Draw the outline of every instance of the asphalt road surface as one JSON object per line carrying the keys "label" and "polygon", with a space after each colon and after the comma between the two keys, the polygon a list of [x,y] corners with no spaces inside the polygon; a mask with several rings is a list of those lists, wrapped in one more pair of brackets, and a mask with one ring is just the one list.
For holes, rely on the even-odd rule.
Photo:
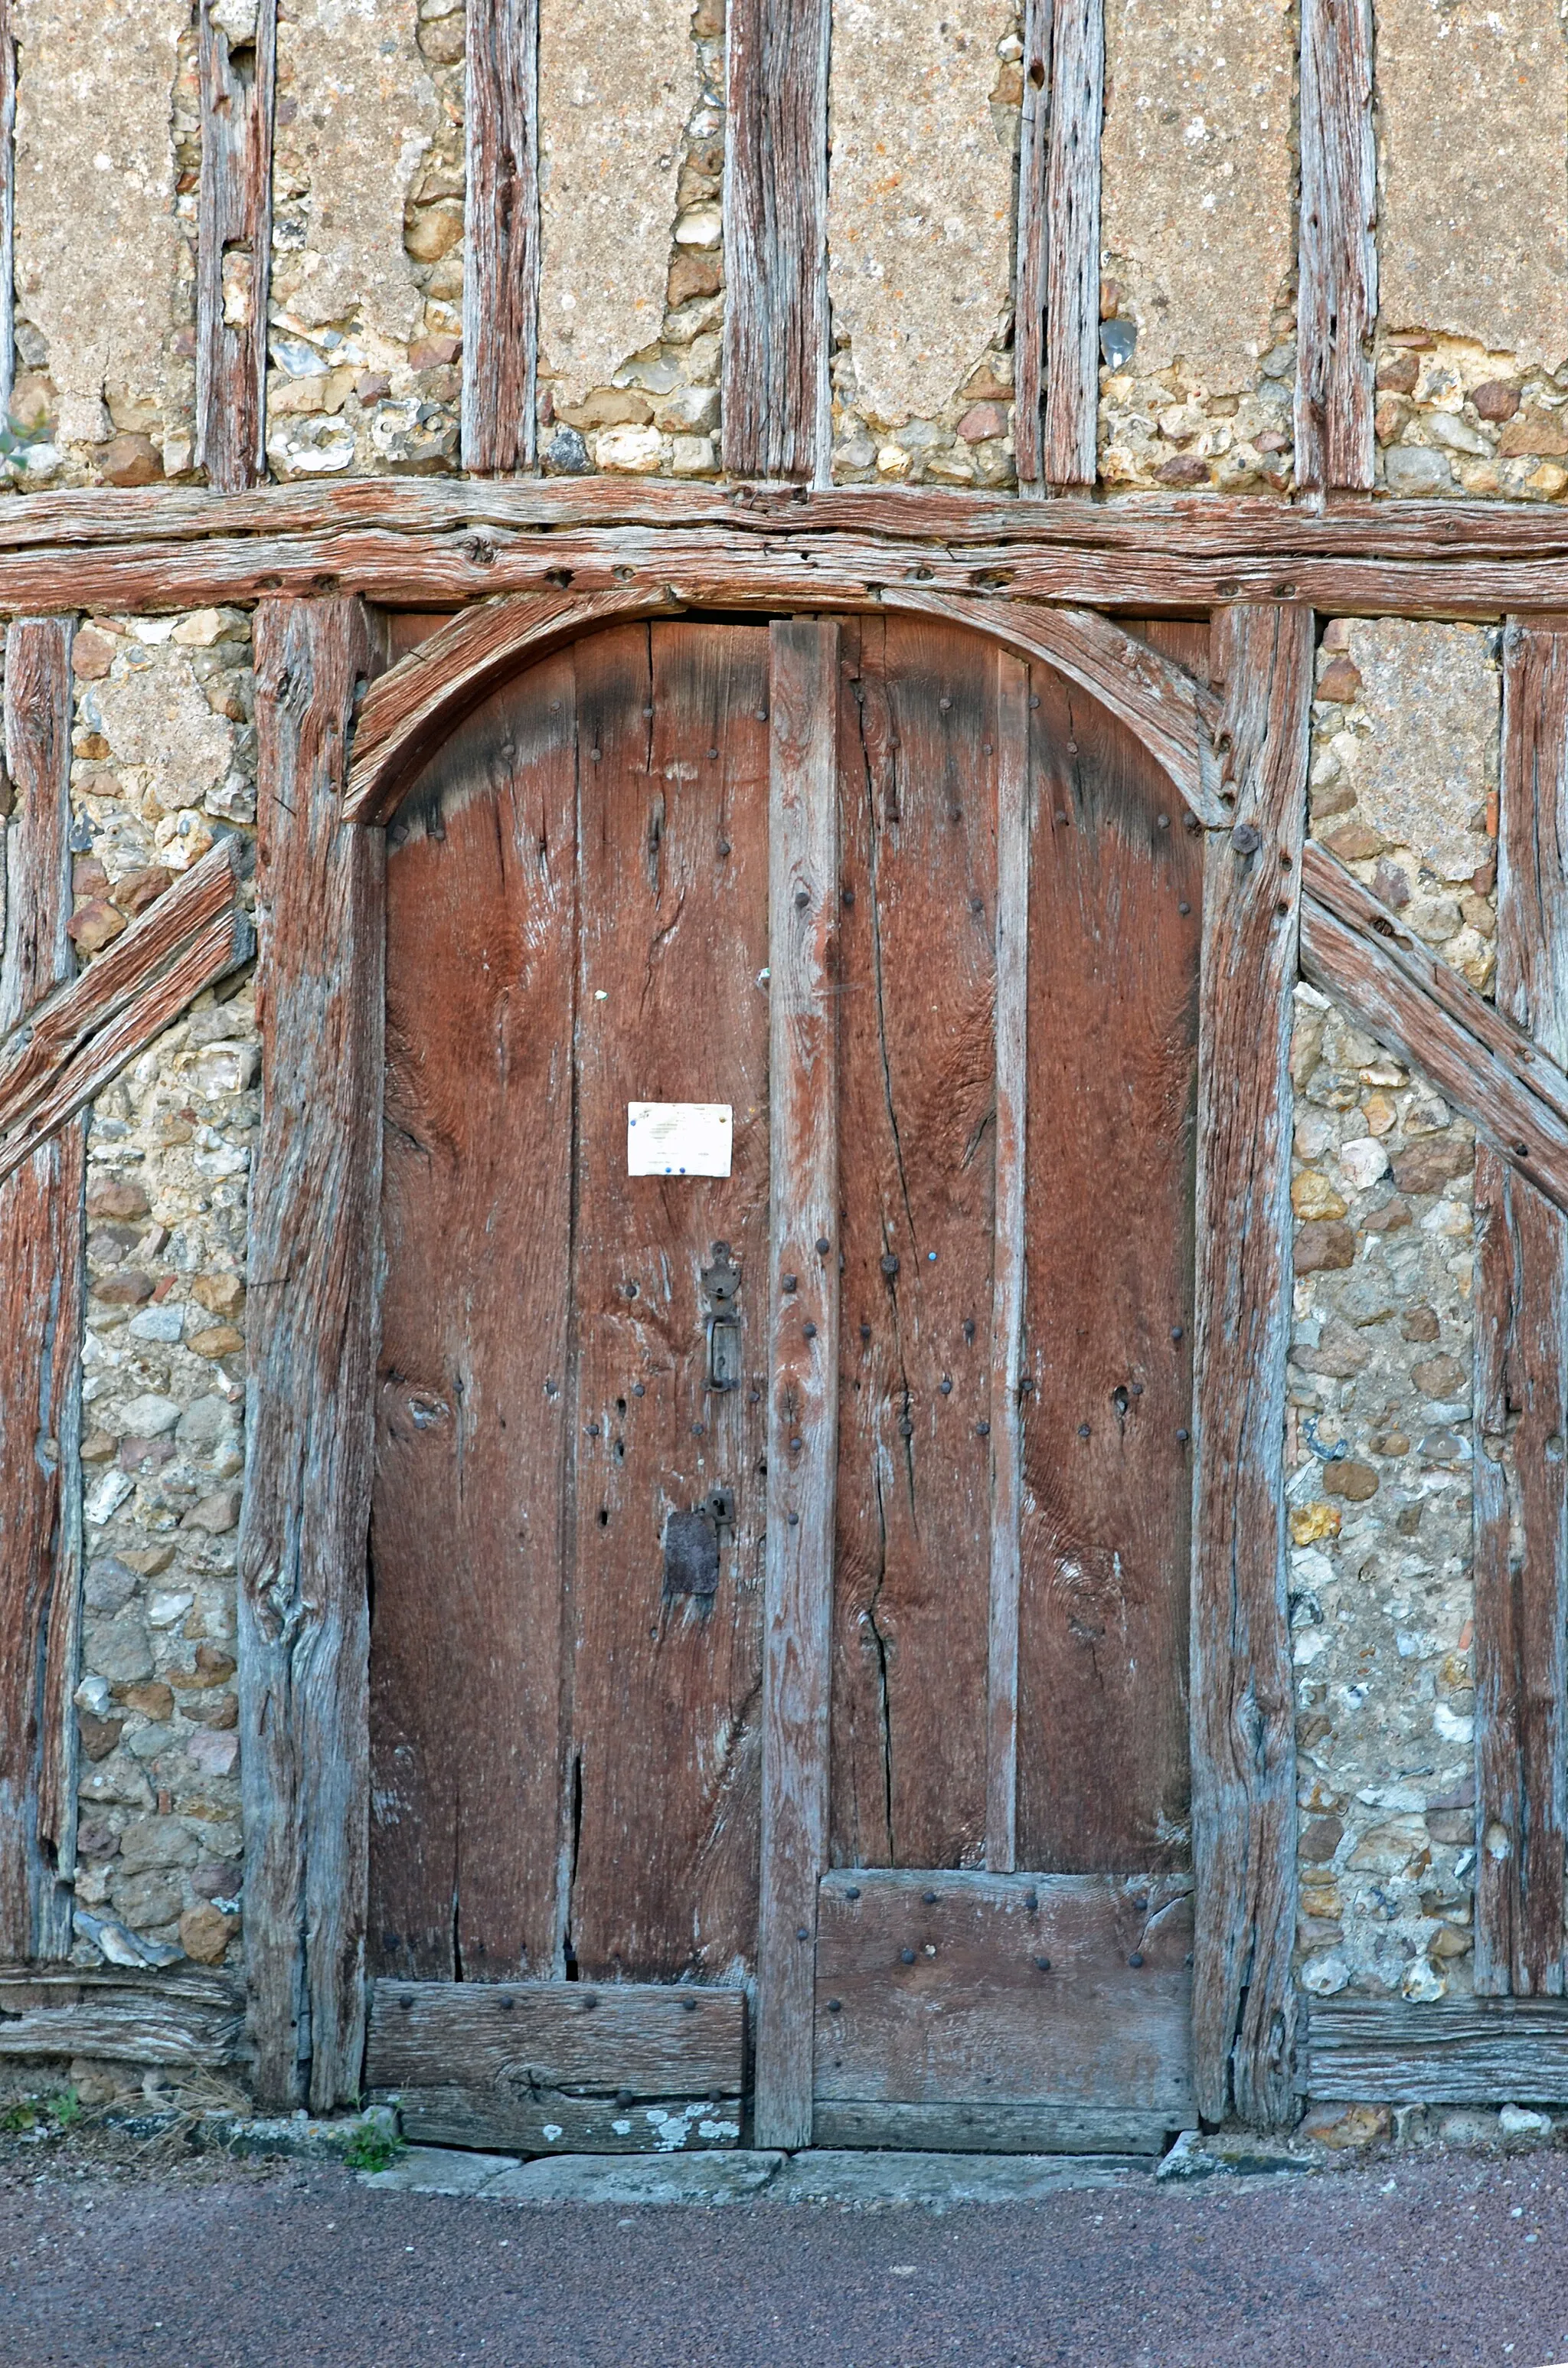
{"label": "asphalt road surface", "polygon": [[1312,2177],[1216,2178],[1183,2190],[1144,2180],[1018,2205],[875,2209],[755,2202],[721,2208],[512,2204],[366,2192],[344,2170],[301,2165],[182,2172],[73,2168],[69,2157],[0,2167],[0,2363],[23,2368],[446,2368],[474,2362],[512,2368],[1537,2368],[1568,2360],[1568,2155],[1410,2156]]}

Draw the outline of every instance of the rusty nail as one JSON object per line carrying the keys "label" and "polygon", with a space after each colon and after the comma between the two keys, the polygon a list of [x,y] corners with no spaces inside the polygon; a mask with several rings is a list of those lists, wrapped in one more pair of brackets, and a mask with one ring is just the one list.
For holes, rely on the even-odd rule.
{"label": "rusty nail", "polygon": [[831,2013],[838,2013],[842,2011],[842,2002],[835,1998],[832,1998],[827,2001],[827,2010]]}
{"label": "rusty nail", "polygon": [[1170,1336],[1173,1342],[1178,1342],[1184,1338],[1184,1326],[1178,1324],[1172,1326]]}
{"label": "rusty nail", "polygon": [[898,1428],[901,1438],[907,1440],[913,1437],[914,1429],[913,1422],[906,1417],[900,1421]]}
{"label": "rusty nail", "polygon": [[810,893],[803,885],[795,891],[794,901],[797,909],[804,909],[810,903]]}
{"label": "rusty nail", "polygon": [[859,1336],[864,1342],[871,1338],[871,1327],[869,1324],[863,1322],[859,1326]]}
{"label": "rusty nail", "polygon": [[1039,1900],[1038,1892],[1032,1888],[1026,1894],[1025,1904],[1027,1911],[1031,1914],[1037,1913],[1039,1908]]}
{"label": "rusty nail", "polygon": [[1065,810],[1056,809],[1054,813],[1054,821],[1057,825],[1065,825],[1068,818]]}
{"label": "rusty nail", "polygon": [[1249,856],[1257,852],[1262,843],[1260,833],[1252,823],[1244,822],[1235,825],[1232,833],[1232,841],[1234,851],[1241,856]]}
{"label": "rusty nail", "polygon": [[782,1277],[782,1288],[787,1292],[794,1292],[798,1287],[798,1276],[791,1273]]}
{"label": "rusty nail", "polygon": [[939,1384],[939,1393],[945,1396],[950,1395],[953,1385],[949,1377],[944,1376]]}
{"label": "rusty nail", "polygon": [[1178,1443],[1187,1443],[1190,1434],[1187,1428],[1183,1427],[1177,1429],[1176,1435]]}
{"label": "rusty nail", "polygon": [[803,1337],[808,1339],[816,1338],[817,1327],[813,1322],[807,1321],[802,1327]]}
{"label": "rusty nail", "polygon": [[807,1941],[810,1937],[809,1928],[802,1925],[797,1929],[797,1939],[802,1941]]}
{"label": "rusty nail", "polygon": [[949,712],[951,708],[952,702],[950,697],[943,696],[938,700],[938,707],[940,712]]}
{"label": "rusty nail", "polygon": [[1184,916],[1188,916],[1191,910],[1190,904],[1185,900],[1178,902],[1178,914]]}
{"label": "rusty nail", "polygon": [[825,1236],[820,1236],[816,1238],[815,1247],[818,1255],[825,1255],[829,1252],[831,1246],[830,1240]]}
{"label": "rusty nail", "polygon": [[639,1397],[645,1395],[645,1385],[640,1382],[632,1384],[632,1395]]}
{"label": "rusty nail", "polygon": [[907,1965],[915,1963],[915,1952],[910,1948],[905,1948],[901,1952],[901,1962]]}
{"label": "rusty nail", "polygon": [[936,1904],[937,1899],[937,1894],[930,1889],[922,1893],[923,1903],[928,1906]]}
{"label": "rusty nail", "polygon": [[846,908],[853,908],[856,901],[856,891],[851,887],[846,887],[842,893],[842,903]]}
{"label": "rusty nail", "polygon": [[976,1328],[974,1319],[971,1318],[964,1318],[962,1325],[962,1331],[966,1342],[972,1343],[975,1337]]}
{"label": "rusty nail", "polygon": [[883,1255],[880,1262],[881,1272],[886,1276],[891,1277],[896,1275],[900,1269],[900,1259],[895,1254],[888,1253]]}
{"label": "rusty nail", "polygon": [[790,1446],[792,1452],[798,1452],[801,1450],[803,1442],[800,1436],[790,1438]]}
{"label": "rusty nail", "polygon": [[624,2089],[616,2093],[615,2103],[618,2109],[623,2110],[632,2104],[634,2100],[634,2092]]}
{"label": "rusty nail", "polygon": [[1051,1961],[1048,1955],[1037,1955],[1034,1960],[1035,1964],[1040,1971],[1048,1972],[1051,1968]]}
{"label": "rusty nail", "polygon": [[413,2008],[415,2000],[412,1995],[404,1995],[400,1998],[398,2001],[400,2008],[405,2011],[409,2010]]}
{"label": "rusty nail", "polygon": [[1170,818],[1167,814],[1162,813],[1156,815],[1156,825],[1159,830],[1164,831],[1168,830],[1170,824]]}
{"label": "rusty nail", "polygon": [[718,853],[722,859],[728,857],[732,851],[731,843],[725,839],[721,839],[718,843]]}
{"label": "rusty nail", "polygon": [[858,1900],[860,1896],[859,1886],[846,1886],[844,1896],[848,1900]]}
{"label": "rusty nail", "polygon": [[788,1516],[788,1526],[794,1527],[799,1525],[799,1514],[792,1511]]}
{"label": "rusty nail", "polygon": [[987,1420],[982,1420],[975,1425],[976,1435],[982,1437],[989,1436],[990,1425]]}
{"label": "rusty nail", "polygon": [[1142,1952],[1135,1951],[1129,1955],[1128,1962],[1129,1965],[1133,1968],[1140,1968],[1143,1965],[1144,1960]]}
{"label": "rusty nail", "polygon": [[1088,1439],[1091,1435],[1091,1428],[1086,1422],[1078,1427],[1078,1436],[1082,1439]]}

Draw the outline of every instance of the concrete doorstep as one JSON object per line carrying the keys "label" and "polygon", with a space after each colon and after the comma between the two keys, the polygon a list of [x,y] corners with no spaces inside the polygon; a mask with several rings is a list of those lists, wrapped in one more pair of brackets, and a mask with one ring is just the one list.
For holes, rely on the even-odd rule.
{"label": "concrete doorstep", "polygon": [[1150,2157],[974,2155],[814,2149],[793,2156],[761,2149],[659,2155],[579,2155],[529,2159],[413,2146],[389,2169],[361,2174],[360,2184],[376,2192],[468,2196],[502,2203],[728,2204],[760,2197],[770,2203],[943,2206],[988,2203],[1019,2203],[1057,2192],[1115,2185],[1134,2175],[1147,2179],[1154,2167]]}

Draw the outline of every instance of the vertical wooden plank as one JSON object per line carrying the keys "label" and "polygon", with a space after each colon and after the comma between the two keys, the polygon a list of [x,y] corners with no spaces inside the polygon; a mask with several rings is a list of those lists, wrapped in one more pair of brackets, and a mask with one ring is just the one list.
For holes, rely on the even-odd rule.
{"label": "vertical wooden plank", "polygon": [[771,1323],[763,1691],[763,1793],[755,2124],[756,2145],[795,2148],[811,2143],[813,2039],[812,1998],[817,1884],[825,1860],[839,1322],[837,997],[839,630],[835,621],[792,620],[770,626],[769,941],[770,964]]}
{"label": "vertical wooden plank", "polygon": [[1028,961],[1029,848],[1034,824],[1029,768],[1029,669],[1005,654],[996,653],[997,835],[995,1043],[995,1217],[991,1394],[992,1484],[989,1601],[985,1864],[990,1872],[1010,1873],[1016,1865],[1018,1639],[1022,1467],[1021,1394],[1026,1270],[1026,1155],[1028,1103]]}
{"label": "vertical wooden plank", "polygon": [[1042,495],[1045,346],[1049,311],[1048,278],[1051,102],[1051,53],[1055,0],[1026,0],[1023,27],[1023,90],[1020,127],[1015,287],[1015,449],[1019,491],[1026,495]]}
{"label": "vertical wooden plank", "polygon": [[576,734],[574,656],[566,650],[493,694],[440,750],[389,826],[383,1291],[371,1548],[371,1971],[415,1979],[558,1975],[562,1671],[576,939]]}
{"label": "vertical wooden plank", "polygon": [[271,198],[277,0],[258,0],[254,40],[235,42],[214,16],[212,0],[199,0],[199,67],[202,145],[198,215],[196,458],[214,492],[240,492],[266,478],[265,411],[271,235]]}
{"label": "vertical wooden plank", "polygon": [[1298,360],[1295,402],[1295,476],[1300,491],[1371,488],[1374,472],[1374,372],[1372,347],[1378,301],[1376,156],[1373,115],[1373,0],[1302,0],[1301,47],[1301,195],[1299,222]]}
{"label": "vertical wooden plank", "polygon": [[[765,627],[683,622],[625,626],[575,644],[579,736],[581,928],[572,1283],[574,1486],[568,1631],[571,1706],[565,1943],[583,1979],[733,1978],[756,1963],[764,1532],[769,1508],[766,1363],[768,1331],[768,643]],[[729,1103],[733,1112],[730,1176],[629,1176],[628,1105],[634,1101]],[[740,1281],[728,1307],[740,1326],[741,1387],[710,1389],[705,1275],[722,1241]],[[715,1528],[713,1587],[694,1591],[666,1543],[670,1523],[701,1514],[722,1490],[730,1512]]]}
{"label": "vertical wooden plank", "polygon": [[[71,1894],[57,1880],[73,1870],[76,1725],[69,1698],[74,1686],[80,1584],[80,1354],[84,1293],[85,1118],[71,1121],[0,1186],[0,1955],[64,1957],[72,1945]],[[6,637],[5,750],[19,808],[6,833],[7,888],[4,951],[0,961],[0,1035],[73,973],[69,783],[73,620],[14,621]]]}
{"label": "vertical wooden plank", "polygon": [[1199,1059],[1191,1677],[1195,1875],[1194,2066],[1199,2111],[1216,2121],[1233,2112],[1253,2126],[1286,2126],[1294,2119],[1298,2004],[1291,1967],[1296,1912],[1295,1745],[1287,1599],[1285,1373],[1290,1316],[1290,1053],[1312,666],[1312,613],[1305,606],[1256,604],[1220,610],[1215,626],[1215,669],[1225,686],[1221,746],[1236,815],[1233,831],[1211,836],[1206,862]]}
{"label": "vertical wooden plank", "polygon": [[1100,144],[1104,108],[1104,0],[1056,0],[1052,45],[1051,153],[1048,175],[1047,222],[1049,234],[1041,471],[1046,486],[1063,489],[1093,485],[1096,476],[1099,347],[1100,208]]}
{"label": "vertical wooden plank", "polygon": [[1019,489],[1028,495],[1095,484],[1099,353],[1100,148],[1105,74],[1104,0],[1028,0],[1026,15],[1016,292],[1015,431]]}
{"label": "vertical wooden plank", "polygon": [[15,308],[14,287],[15,243],[15,124],[17,88],[17,56],[11,0],[0,0],[0,413],[8,416],[15,378]]}
{"label": "vertical wooden plank", "polygon": [[367,1543],[372,1482],[384,995],[384,834],[340,821],[347,727],[371,658],[368,623],[356,599],[262,601],[256,624],[259,756],[258,837],[263,1120],[251,1184],[247,1408],[250,1464],[239,1549],[238,1642],[248,1980],[257,2095],[268,2102],[325,2108],[358,2098],[363,2040],[369,1776]]}
{"label": "vertical wooden plank", "polygon": [[830,0],[733,0],[728,14],[726,156],[724,211],[726,298],[723,357],[722,437],[724,470],[733,477],[827,484],[831,446],[826,255]]}
{"label": "vertical wooden plank", "polygon": [[[1478,1848],[1474,1984],[1478,1995],[1560,1996],[1564,1992],[1565,1686],[1568,1682],[1568,1508],[1563,1484],[1568,1386],[1568,1221],[1494,1152],[1478,1144],[1474,1517],[1476,1743]],[[1568,619],[1511,620],[1505,641],[1503,752],[1498,852],[1497,1003],[1560,1064],[1568,1053]]]}
{"label": "vertical wooden plank", "polygon": [[461,408],[461,462],[471,473],[507,473],[531,469],[536,459],[536,393],[540,227],[538,92],[539,0],[472,0],[467,25],[466,81],[467,176]]}
{"label": "vertical wooden plank", "polygon": [[[1189,1739],[1185,1682],[1188,1641],[1194,1149],[1202,859],[1168,782],[1124,727],[1047,667],[1031,669],[1032,777],[1039,821],[1030,850],[1026,1350],[1023,1360],[1017,1852],[1025,1868],[1151,1874],[1181,1864],[1189,1796]],[[1187,641],[1207,651],[1202,626],[1162,629]]]}
{"label": "vertical wooden plank", "polygon": [[944,620],[867,618],[860,625],[855,687],[840,709],[840,1284],[843,1307],[834,1611],[830,1854],[835,1865],[975,1866],[983,1852],[991,1473],[997,741],[994,653]]}

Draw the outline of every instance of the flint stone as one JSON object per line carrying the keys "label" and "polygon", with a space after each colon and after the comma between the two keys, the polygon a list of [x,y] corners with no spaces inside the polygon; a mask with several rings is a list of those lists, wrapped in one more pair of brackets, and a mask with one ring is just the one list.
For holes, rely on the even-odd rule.
{"label": "flint stone", "polygon": [[150,1635],[143,1621],[134,1613],[127,1613],[102,1625],[89,1624],[85,1640],[84,1659],[92,1671],[113,1684],[135,1683],[151,1677],[153,1662]]}

